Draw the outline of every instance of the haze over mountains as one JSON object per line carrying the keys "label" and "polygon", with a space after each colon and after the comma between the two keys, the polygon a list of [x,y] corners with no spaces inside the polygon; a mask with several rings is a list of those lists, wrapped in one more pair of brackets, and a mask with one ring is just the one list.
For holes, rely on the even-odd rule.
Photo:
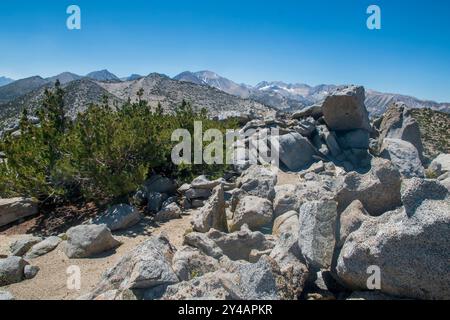
{"label": "haze over mountains", "polygon": [[[40,105],[45,89],[52,86],[58,78],[66,92],[66,102],[67,112],[71,117],[84,110],[90,103],[100,103],[106,95],[112,107],[129,99],[133,100],[138,98],[136,94],[139,89],[144,89],[144,99],[149,101],[150,106],[155,107],[160,103],[165,111],[171,111],[184,100],[191,101],[196,109],[206,108],[211,116],[222,118],[232,116],[243,116],[247,117],[255,114],[266,115],[274,113],[278,110],[288,112],[295,111],[319,103],[328,95],[340,87],[339,85],[326,85],[310,86],[306,84],[291,84],[279,81],[263,81],[254,86],[239,84],[210,71],[186,72],[181,73],[173,78],[160,74],[152,73],[147,76],[136,74],[121,79],[107,70],[93,71],[84,77],[67,71],[45,79],[39,76],[35,76],[15,81],[4,77],[0,77],[0,122],[9,122],[13,119],[17,119],[24,107],[32,111]],[[366,106],[372,115],[381,115],[392,102],[403,101],[413,108],[429,108],[450,113],[450,104],[431,101],[424,101],[410,96],[383,93],[372,90],[366,88]]]}

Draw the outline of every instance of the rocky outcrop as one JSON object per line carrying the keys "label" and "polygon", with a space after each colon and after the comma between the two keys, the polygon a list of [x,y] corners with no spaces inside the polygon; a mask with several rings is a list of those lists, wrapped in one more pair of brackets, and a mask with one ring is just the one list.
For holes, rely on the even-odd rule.
{"label": "rocky outcrop", "polygon": [[322,108],[324,119],[330,129],[334,131],[338,131],[358,129],[363,129],[369,131],[371,130],[368,115],[368,113],[364,104],[365,96],[365,91],[363,87],[352,86],[336,91],[327,97],[323,103]]}
{"label": "rocky outcrop", "polygon": [[380,127],[379,145],[381,146],[385,138],[404,140],[412,144],[417,150],[421,161],[423,161],[423,147],[419,125],[416,120],[412,117],[411,110],[403,103],[394,103],[389,108],[384,115]]}
{"label": "rocky outcrop", "polygon": [[34,199],[26,198],[11,198],[9,199],[0,199],[0,227],[11,223],[26,217],[34,215],[38,213],[38,208],[37,203]]}
{"label": "rocky outcrop", "polygon": [[252,250],[264,251],[273,248],[274,245],[272,240],[268,239],[260,232],[252,232],[245,224],[240,230],[232,233],[225,233],[212,229],[207,233],[202,233],[192,232],[185,235],[184,242],[187,245],[198,248],[201,251],[207,255],[218,259],[225,255],[232,260],[244,260],[249,261],[250,254]]}
{"label": "rocky outcrop", "polygon": [[401,176],[397,168],[395,168],[391,162],[383,159],[375,158],[372,162],[372,168],[368,174],[360,174],[353,171],[345,176],[344,183],[341,189],[337,192],[336,199],[338,203],[338,212],[342,212],[355,200],[359,200],[370,215],[377,216],[401,206],[401,198],[400,194],[401,184]]}
{"label": "rocky outcrop", "polygon": [[93,220],[92,223],[97,224],[104,224],[112,231],[120,230],[128,228],[138,223],[141,219],[141,215],[137,209],[129,205],[125,204],[121,204],[110,207],[101,215]]}
{"label": "rocky outcrop", "polygon": [[249,263],[237,264],[233,270],[220,270],[216,272],[207,274],[203,276],[188,282],[184,282],[168,287],[162,299],[174,300],[187,299],[219,299],[250,300],[268,300],[295,299],[296,297],[291,281],[282,274],[276,262],[270,258],[264,255],[257,263],[253,264]]}
{"label": "rocky outcrop", "polygon": [[221,231],[228,231],[227,222],[225,208],[224,191],[223,186],[224,185],[220,184],[214,188],[212,195],[205,205],[198,211],[194,215],[192,220],[193,230],[200,232],[207,232],[212,228]]}
{"label": "rocky outcrop", "polygon": [[[401,197],[402,201],[405,211],[408,216],[413,216],[418,207],[426,200],[440,200],[444,201],[448,196],[448,191],[441,183],[434,180],[427,180],[414,178],[404,182],[402,186],[402,192]],[[441,209],[445,211],[445,206]]]}
{"label": "rocky outcrop", "polygon": [[161,286],[166,286],[180,281],[172,268],[172,260],[176,251],[169,241],[163,234],[157,237],[153,236],[126,254],[110,269],[106,271],[96,288],[86,298],[92,299],[105,292],[112,290],[124,291],[128,289],[134,290],[135,289],[155,290]]}
{"label": "rocky outcrop", "polygon": [[92,256],[112,249],[120,245],[120,242],[115,239],[106,225],[79,225],[68,230],[66,234],[67,236],[67,240],[64,246],[64,251],[68,258],[88,258]]}
{"label": "rocky outcrop", "polygon": [[335,234],[337,219],[337,203],[333,200],[308,201],[302,205],[300,209],[299,216],[300,227],[299,228],[299,247],[302,253],[306,258],[310,265],[316,268],[329,268],[331,265],[336,239]]}
{"label": "rocky outcrop", "polygon": [[380,156],[391,161],[394,164],[401,174],[407,178],[418,177],[424,178],[425,174],[424,168],[422,165],[419,154],[416,148],[410,143],[406,141],[398,139],[385,138],[382,145],[380,152]]}
{"label": "rocky outcrop", "polygon": [[254,196],[244,196],[239,202],[233,214],[232,219],[229,224],[229,228],[231,232],[235,231],[240,230],[245,223],[250,229],[255,231],[260,229],[262,227],[268,225],[272,221],[273,213],[272,204],[269,200]]}
{"label": "rocky outcrop", "polygon": [[[368,268],[374,265],[379,266],[381,273],[381,292],[391,295],[416,299],[450,299],[448,264],[450,253],[450,202],[448,194],[444,195],[442,187],[436,182],[414,179],[405,186],[402,196],[406,207],[385,214],[377,218],[373,218],[363,222],[360,228],[349,235],[340,253],[336,268],[337,274],[343,283],[352,290],[367,290]],[[441,194],[438,200],[435,194],[436,189]]]}
{"label": "rocky outcrop", "polygon": [[[318,200],[325,198],[332,198],[334,195],[334,189],[339,183],[340,178],[336,177],[331,185],[325,181],[314,175],[312,180],[302,181],[295,185],[291,184],[276,186],[275,190],[276,194],[273,204],[275,218],[289,211],[299,211],[301,205],[307,201]],[[317,180],[313,180],[317,178]]]}
{"label": "rocky outcrop", "polygon": [[188,281],[192,279],[214,271],[218,270],[220,266],[218,260],[201,252],[199,249],[188,246],[182,246],[174,255],[172,263],[172,267],[175,273],[180,280],[181,281]]}

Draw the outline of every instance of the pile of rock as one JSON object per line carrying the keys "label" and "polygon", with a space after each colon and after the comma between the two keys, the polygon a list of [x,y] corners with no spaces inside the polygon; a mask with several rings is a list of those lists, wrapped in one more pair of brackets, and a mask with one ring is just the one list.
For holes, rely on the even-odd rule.
{"label": "pile of rock", "polygon": [[183,204],[183,208],[186,210],[203,207],[212,194],[214,188],[222,184],[224,190],[229,190],[235,187],[233,183],[226,182],[226,180],[222,178],[215,180],[209,180],[205,175],[201,175],[193,180],[190,184],[184,184],[178,189],[178,193],[180,194],[182,198],[181,203]]}
{"label": "pile of rock", "polygon": [[[295,113],[288,119],[283,119],[268,121],[255,120],[245,126],[241,131],[246,132],[249,128],[254,129],[255,133],[246,139],[245,143],[272,128],[278,129],[280,135],[277,142],[280,165],[290,171],[298,171],[303,170],[320,160],[332,162],[348,171],[355,170],[363,170],[370,167],[369,140],[372,130],[364,103],[365,97],[364,87],[350,86],[342,88],[327,97],[321,105],[316,105]],[[250,155],[246,154],[246,158],[239,160],[250,160]],[[271,148],[270,139],[267,147]]]}

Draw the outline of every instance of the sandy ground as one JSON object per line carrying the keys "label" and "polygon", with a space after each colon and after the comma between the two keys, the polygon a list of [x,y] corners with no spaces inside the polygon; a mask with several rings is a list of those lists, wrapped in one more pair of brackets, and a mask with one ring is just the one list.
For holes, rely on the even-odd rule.
{"label": "sandy ground", "polygon": [[[155,228],[147,219],[143,219],[140,224],[124,232],[113,233],[115,237],[123,244],[113,251],[105,253],[98,257],[87,259],[68,259],[61,250],[61,244],[53,251],[43,256],[29,260],[30,264],[38,266],[41,269],[35,278],[0,288],[0,289],[9,291],[15,296],[17,300],[66,300],[75,299],[87,293],[93,289],[100,279],[104,271],[111,267],[126,253],[130,251],[140,243],[144,241],[151,235],[156,235],[164,231],[174,246],[178,247],[182,245],[184,235],[186,230],[190,228],[190,215],[186,215],[181,219],[172,220]],[[81,290],[69,290],[66,285],[68,276],[66,272],[68,267],[74,265],[79,266],[81,273]],[[24,235],[18,235],[8,236],[0,235],[0,254],[8,254],[10,243]]]}
{"label": "sandy ground", "polygon": [[[0,288],[9,291],[19,300],[66,300],[75,299],[89,292],[93,289],[100,279],[102,274],[116,263],[122,256],[144,241],[151,235],[157,235],[162,232],[166,233],[173,245],[179,247],[182,245],[184,234],[191,227],[190,223],[192,211],[190,214],[185,215],[180,219],[172,220],[164,224],[157,226],[153,225],[146,217],[137,225],[132,228],[122,232],[115,232],[114,236],[123,243],[113,251],[105,253],[100,256],[88,259],[70,259],[65,256],[61,249],[61,244],[53,251],[45,255],[29,261],[32,265],[40,266],[40,271],[34,279],[28,280]],[[66,272],[68,267],[74,265],[78,266],[81,271],[81,290],[77,291],[67,289],[67,282],[68,276]],[[25,236],[20,234],[13,235],[6,233],[9,235],[0,235],[0,255],[8,255],[10,243],[19,238]],[[298,175],[294,173],[287,173],[280,171],[278,173],[278,185],[291,184],[298,183],[299,179]]]}
{"label": "sandy ground", "polygon": [[298,184],[301,180],[298,174],[297,173],[285,172],[284,172],[280,170],[278,172],[278,176],[277,185],[296,184]]}

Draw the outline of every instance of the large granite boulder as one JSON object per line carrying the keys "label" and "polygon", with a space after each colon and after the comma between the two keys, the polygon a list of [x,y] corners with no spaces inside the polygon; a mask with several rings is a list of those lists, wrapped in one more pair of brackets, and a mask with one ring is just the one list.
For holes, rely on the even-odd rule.
{"label": "large granite boulder", "polygon": [[337,131],[360,129],[364,129],[371,132],[371,130],[368,113],[364,103],[365,99],[365,91],[363,87],[359,86],[349,86],[333,93],[326,98],[322,105],[322,109],[325,121],[330,130]]}
{"label": "large granite boulder", "polygon": [[404,140],[412,144],[417,150],[420,158],[423,162],[423,147],[419,125],[412,115],[410,109],[403,103],[399,102],[391,105],[385,113],[379,129],[380,133],[379,140],[379,144],[382,145],[384,139],[387,138]]}
{"label": "large granite boulder", "polygon": [[[434,181],[425,181],[418,179],[413,179],[406,183],[402,197],[405,201],[407,210],[403,208],[385,214],[379,217],[365,220],[359,229],[349,235],[341,251],[337,262],[336,271],[338,276],[345,285],[352,290],[367,290],[368,268],[372,266],[379,266],[381,273],[381,293],[402,297],[417,299],[450,299],[450,274],[448,270],[450,255],[450,200],[448,194],[444,195],[444,189]],[[435,196],[436,189],[441,196]]]}
{"label": "large granite boulder", "polygon": [[106,225],[81,225],[70,228],[67,232],[67,241],[64,246],[64,251],[68,258],[88,258],[94,255],[113,249],[120,245],[120,242],[115,239],[112,235],[110,229],[108,229]]}
{"label": "large granite boulder", "polygon": [[418,152],[416,148],[410,143],[406,141],[398,139],[385,138],[382,145],[380,152],[381,157],[390,160],[397,168],[401,174],[407,178],[418,177],[424,178],[425,174],[425,171],[423,166]]}
{"label": "large granite boulder", "polygon": [[282,164],[284,164],[288,170],[293,171],[298,171],[307,168],[314,160],[313,156],[317,154],[317,153],[313,145],[309,142],[308,138],[304,137],[300,133],[294,132],[279,137],[279,158]]}
{"label": "large granite boulder", "polygon": [[300,209],[299,218],[300,225],[299,230],[299,237],[298,241],[300,250],[307,260],[309,264],[315,268],[321,268],[326,269],[331,266],[336,239],[335,240],[337,217],[337,203],[333,200],[321,200],[319,201],[312,201],[304,203]]}
{"label": "large granite boulder", "polygon": [[354,200],[359,200],[370,215],[377,216],[401,206],[401,198],[400,194],[401,184],[401,176],[398,170],[390,161],[378,158],[374,158],[372,162],[372,169],[366,174],[360,174],[353,171],[345,176],[342,188],[337,192],[336,199],[338,203],[338,212],[340,213],[346,209]]}
{"label": "large granite boulder", "polygon": [[92,299],[109,290],[117,290],[121,291],[139,289],[154,289],[176,283],[180,281],[172,268],[172,260],[176,250],[170,243],[165,235],[161,235],[157,237],[153,236],[123,256],[111,269],[107,270],[98,284],[95,288],[86,298]]}
{"label": "large granite boulder", "polygon": [[187,282],[183,282],[168,287],[162,299],[175,300],[209,299],[256,300],[292,300],[297,298],[292,280],[288,278],[281,272],[277,263],[271,258],[264,256],[256,263],[246,263],[236,264],[232,270],[221,270],[201,276]]}
{"label": "large granite boulder", "polygon": [[257,231],[262,227],[268,225],[272,221],[273,213],[272,204],[269,200],[254,196],[246,196],[241,199],[238,204],[233,214],[233,217],[229,224],[229,228],[231,232],[239,230],[245,224],[252,230]]}
{"label": "large granite boulder", "polygon": [[276,218],[285,213],[291,211],[296,211],[298,212],[302,204],[307,201],[318,200],[325,198],[330,198],[334,196],[334,190],[341,182],[341,178],[329,177],[333,180],[331,184],[323,180],[317,180],[303,181],[296,184],[295,185],[291,184],[276,186],[275,189],[276,196],[273,202],[274,216]]}
{"label": "large granite boulder", "polygon": [[275,194],[275,190],[274,188],[277,183],[277,175],[271,168],[263,166],[257,165],[252,165],[246,170],[242,173],[241,177],[238,178],[237,183],[240,188],[248,194],[271,200],[273,200]]}
{"label": "large granite boulder", "polygon": [[20,282],[24,280],[24,267],[29,263],[22,258],[15,256],[11,256],[4,259],[0,259],[0,287],[15,283]]}
{"label": "large granite boulder", "polygon": [[141,219],[141,215],[136,208],[126,204],[120,204],[111,207],[105,211],[102,215],[93,219],[92,223],[97,224],[104,224],[112,231],[120,230],[128,228],[138,223]]}

